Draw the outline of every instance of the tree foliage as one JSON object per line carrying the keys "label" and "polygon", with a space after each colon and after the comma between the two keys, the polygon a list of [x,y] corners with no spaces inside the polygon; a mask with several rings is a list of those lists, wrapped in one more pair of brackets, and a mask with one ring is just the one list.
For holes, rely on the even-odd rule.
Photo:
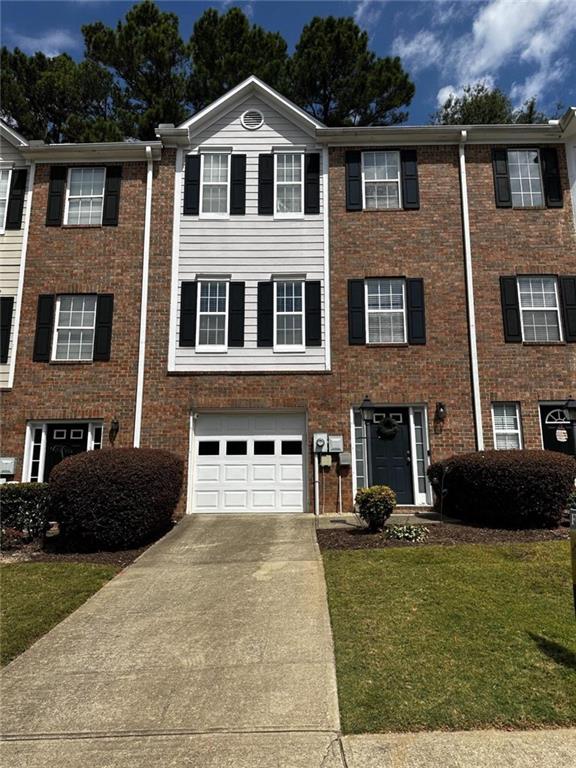
{"label": "tree foliage", "polygon": [[496,124],[507,124],[520,123],[527,124],[547,122],[548,118],[542,111],[538,110],[535,98],[527,100],[521,108],[515,110],[509,97],[500,88],[490,88],[484,83],[478,83],[465,86],[461,95],[451,94],[444,103],[432,116],[432,122],[436,124],[453,125]]}

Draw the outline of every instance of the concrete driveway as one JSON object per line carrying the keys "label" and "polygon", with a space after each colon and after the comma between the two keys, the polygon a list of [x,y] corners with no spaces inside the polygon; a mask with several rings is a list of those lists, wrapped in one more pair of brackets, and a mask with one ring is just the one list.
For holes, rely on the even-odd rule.
{"label": "concrete driveway", "polygon": [[342,765],[334,661],[322,565],[315,538],[314,520],[305,516],[274,516],[238,515],[189,517],[80,608],[6,668],[2,678],[3,764],[18,768],[86,768],[181,768],[219,768],[249,766],[253,768],[335,768]]}

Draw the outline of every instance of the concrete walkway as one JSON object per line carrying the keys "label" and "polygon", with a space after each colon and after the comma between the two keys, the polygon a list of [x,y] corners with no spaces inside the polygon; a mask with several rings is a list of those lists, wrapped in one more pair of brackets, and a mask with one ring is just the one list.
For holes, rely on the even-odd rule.
{"label": "concrete walkway", "polygon": [[148,768],[205,768],[338,767],[342,765],[334,662],[322,564],[315,538],[314,519],[302,516],[201,516],[188,518],[81,607],[7,667],[2,678],[2,729],[5,736],[1,763],[12,768]]}

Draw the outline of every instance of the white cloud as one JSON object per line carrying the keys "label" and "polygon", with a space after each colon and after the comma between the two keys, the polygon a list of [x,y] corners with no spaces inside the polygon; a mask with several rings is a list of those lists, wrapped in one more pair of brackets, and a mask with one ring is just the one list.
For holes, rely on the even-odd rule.
{"label": "white cloud", "polygon": [[408,70],[415,73],[430,66],[440,64],[444,53],[442,44],[440,40],[433,32],[426,30],[420,30],[417,34],[408,38],[401,35],[395,38],[393,42],[392,49],[393,54],[401,57]]}
{"label": "white cloud", "polygon": [[363,29],[369,32],[375,28],[381,15],[383,9],[382,7],[387,0],[359,0],[354,15],[355,22]]}
{"label": "white cloud", "polygon": [[67,50],[74,50],[81,47],[81,41],[66,30],[60,29],[48,30],[43,34],[36,36],[22,34],[12,29],[7,29],[7,35],[11,44],[29,54],[39,51],[43,52],[47,57],[54,57]]}

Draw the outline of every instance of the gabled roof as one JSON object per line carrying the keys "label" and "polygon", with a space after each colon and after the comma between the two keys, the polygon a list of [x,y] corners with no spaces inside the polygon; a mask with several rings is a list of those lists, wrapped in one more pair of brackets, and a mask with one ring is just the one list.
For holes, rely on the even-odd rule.
{"label": "gabled roof", "polygon": [[238,104],[243,103],[250,95],[255,95],[310,133],[314,134],[317,128],[322,128],[323,124],[255,76],[251,76],[242,82],[205,108],[194,115],[179,125],[176,130],[182,129],[197,130],[202,126],[209,124]]}
{"label": "gabled roof", "polygon": [[27,147],[28,143],[26,139],[13,128],[7,124],[4,120],[0,118],[0,136],[14,146],[18,148],[21,147]]}

